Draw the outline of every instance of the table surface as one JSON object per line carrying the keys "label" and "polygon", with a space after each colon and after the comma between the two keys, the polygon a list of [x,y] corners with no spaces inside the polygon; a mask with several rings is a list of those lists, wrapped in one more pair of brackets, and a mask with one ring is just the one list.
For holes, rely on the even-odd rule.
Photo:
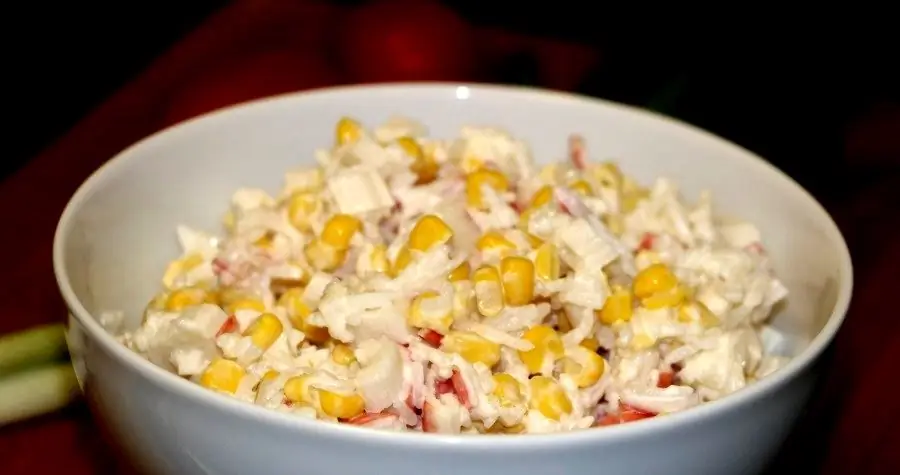
{"label": "table surface", "polygon": [[[895,429],[900,420],[900,402],[882,386],[900,361],[900,319],[882,306],[898,290],[900,261],[900,206],[900,173],[883,173],[841,200],[823,200],[843,231],[853,253],[857,286],[848,318],[832,348],[832,357],[821,385],[775,464],[778,469],[801,469],[820,474],[845,474],[852,470],[862,475],[900,473],[900,432]],[[214,49],[223,47],[223,35],[236,39],[264,20],[291,18],[289,14],[272,14],[274,0],[240,2],[222,11],[73,128],[69,133],[0,185],[0,212],[8,228],[18,232],[4,235],[4,244],[18,250],[5,258],[8,272],[0,289],[0,334],[37,324],[62,321],[67,313],[56,288],[51,266],[51,244],[56,222],[66,202],[79,184],[105,160],[158,127],[158,105],[195,58],[211,54]],[[0,429],[0,474],[41,473],[64,469],[67,474],[111,474],[127,472],[103,442],[83,403],[61,412]],[[327,15],[325,9],[312,13],[305,8],[303,16]],[[295,8],[282,1],[277,8]]]}

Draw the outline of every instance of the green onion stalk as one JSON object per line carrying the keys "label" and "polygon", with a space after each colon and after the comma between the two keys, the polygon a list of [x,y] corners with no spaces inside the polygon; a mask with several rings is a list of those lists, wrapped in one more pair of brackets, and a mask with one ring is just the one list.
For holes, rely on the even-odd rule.
{"label": "green onion stalk", "polygon": [[64,408],[77,398],[80,391],[72,365],[68,358],[65,326],[61,323],[35,327],[16,333],[0,336],[0,426],[5,425]]}

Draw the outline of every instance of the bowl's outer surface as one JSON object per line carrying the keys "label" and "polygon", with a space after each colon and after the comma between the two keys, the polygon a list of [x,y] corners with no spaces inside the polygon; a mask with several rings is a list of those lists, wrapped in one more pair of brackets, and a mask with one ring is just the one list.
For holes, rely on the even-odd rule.
{"label": "bowl's outer surface", "polygon": [[[149,473],[274,474],[540,474],[601,472],[607,474],[756,474],[779,446],[809,395],[815,375],[810,365],[837,331],[849,302],[852,274],[847,248],[830,217],[795,183],[743,149],[677,122],[617,105],[566,95],[514,88],[443,85],[391,85],[339,89],[292,95],[235,108],[178,126],[137,144],[94,174],[76,194],[63,214],[54,245],[54,264],[62,292],[73,313],[72,352],[86,395],[137,466]],[[450,136],[463,124],[499,125],[530,142],[537,161],[545,162],[562,158],[568,133],[584,134],[594,159],[617,158],[625,172],[647,183],[659,175],[673,178],[691,199],[702,189],[711,189],[718,210],[752,220],[762,229],[766,247],[791,293],[789,306],[777,317],[777,327],[791,334],[790,346],[801,355],[780,373],[732,396],[684,413],[600,430],[549,436],[460,438],[377,432],[295,419],[218,396],[167,373],[120,346],[90,316],[105,310],[124,310],[136,326],[144,303],[156,292],[165,263],[178,252],[172,230],[185,222],[214,231],[233,190],[246,185],[276,191],[285,169],[312,162],[312,151],[333,141],[333,124],[347,114],[371,126],[396,114],[422,119],[435,135]]]}

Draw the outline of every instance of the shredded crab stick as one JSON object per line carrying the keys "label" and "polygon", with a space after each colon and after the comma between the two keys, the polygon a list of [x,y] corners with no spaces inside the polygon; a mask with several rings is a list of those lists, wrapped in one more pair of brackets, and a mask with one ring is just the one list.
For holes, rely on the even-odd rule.
{"label": "shredded crab stick", "polygon": [[223,219],[224,233],[216,235],[183,226],[176,231],[184,253],[170,264],[162,279],[163,290],[149,301],[141,327],[118,334],[125,345],[157,364],[212,391],[293,416],[387,430],[456,433],[518,434],[568,431],[636,421],[687,409],[735,392],[784,365],[785,357],[765,351],[764,335],[777,333],[765,324],[773,307],[788,294],[773,272],[758,231],[751,223],[714,221],[708,193],[692,204],[681,199],[675,183],[663,177],[644,188],[610,162],[592,161],[584,138],[572,135],[565,160],[538,168],[523,142],[496,128],[464,127],[453,140],[428,138],[424,125],[398,117],[370,131],[351,118],[337,122],[333,146],[316,152],[317,166],[288,171],[278,195],[250,187],[236,191]]}

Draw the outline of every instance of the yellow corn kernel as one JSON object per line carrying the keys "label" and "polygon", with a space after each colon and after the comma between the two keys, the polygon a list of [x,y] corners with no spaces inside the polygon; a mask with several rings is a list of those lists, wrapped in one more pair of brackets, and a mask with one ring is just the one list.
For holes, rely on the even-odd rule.
{"label": "yellow corn kernel", "polygon": [[633,292],[635,296],[641,299],[645,298],[657,293],[664,292],[674,289],[678,283],[677,279],[665,264],[652,264],[639,272],[634,278],[633,287]]}
{"label": "yellow corn kernel", "polygon": [[531,218],[538,208],[530,207],[524,210],[520,213],[519,218],[517,225],[518,229],[526,233],[530,232],[529,231],[529,226]]}
{"label": "yellow corn kernel", "polygon": [[395,142],[414,160],[409,169],[418,176],[417,184],[424,184],[429,183],[437,177],[439,166],[432,155],[425,153],[415,139],[408,137],[401,137]]}
{"label": "yellow corn kernel", "polygon": [[425,291],[413,298],[410,305],[407,316],[407,321],[409,325],[417,328],[424,328],[433,330],[443,334],[448,332],[451,324],[453,323],[453,301],[449,298],[444,298],[436,292],[432,291]]}
{"label": "yellow corn kernel", "polygon": [[503,287],[499,272],[495,267],[486,265],[480,267],[474,272],[473,276],[476,305],[479,312],[486,317],[495,317],[504,309]]}
{"label": "yellow corn kernel", "polygon": [[473,364],[478,362],[482,363],[489,368],[497,364],[500,359],[500,345],[485,338],[473,332],[463,331],[451,331],[446,334],[442,340],[441,349],[446,352],[457,353],[464,359]]}
{"label": "yellow corn kernel", "polygon": [[531,260],[524,257],[516,256],[510,256],[502,259],[500,263],[500,272],[502,283],[504,300],[507,305],[514,306],[520,306],[529,304],[532,300],[534,296],[535,267]]}
{"label": "yellow corn kernel", "polygon": [[461,281],[468,280],[471,272],[471,267],[468,261],[464,261],[449,273],[447,277],[448,281],[453,282],[457,282]]}
{"label": "yellow corn kernel", "polygon": [[353,216],[346,214],[336,214],[327,221],[323,229],[321,237],[323,242],[339,250],[346,250],[355,234],[360,230],[362,225],[359,219]]}
{"label": "yellow corn kernel", "polygon": [[656,343],[656,339],[646,334],[638,333],[633,336],[630,342],[631,349],[640,350],[645,350],[653,347]]}
{"label": "yellow corn kernel", "polygon": [[347,117],[343,117],[337,122],[335,132],[335,140],[337,145],[344,145],[355,142],[360,139],[363,133],[363,129],[361,125],[354,120]]}
{"label": "yellow corn kernel", "polygon": [[326,272],[332,272],[343,264],[346,257],[346,249],[339,249],[324,242],[322,239],[316,238],[309,242],[304,249],[304,254],[307,260],[314,269]]}
{"label": "yellow corn kernel", "polygon": [[260,299],[239,297],[232,300],[226,300],[227,303],[224,308],[225,312],[231,315],[240,310],[254,310],[258,312],[266,312],[266,305]]}
{"label": "yellow corn kernel", "polygon": [[222,358],[217,358],[210,363],[203,372],[200,378],[200,384],[204,387],[232,394],[236,392],[241,381],[245,374],[245,369],[236,362]]}
{"label": "yellow corn kernel", "polygon": [[452,238],[453,232],[447,224],[438,216],[429,214],[421,217],[411,231],[408,240],[408,247],[413,250],[425,252],[438,245],[444,244]]}
{"label": "yellow corn kernel", "polygon": [[631,192],[623,193],[621,198],[620,205],[621,211],[625,213],[629,213],[633,211],[641,201],[649,197],[649,190],[643,189],[638,189]]}
{"label": "yellow corn kernel", "polygon": [[578,194],[585,197],[589,197],[594,195],[593,190],[591,186],[587,181],[583,180],[579,180],[569,185],[569,189]]}
{"label": "yellow corn kernel", "polygon": [[466,185],[467,202],[469,206],[479,209],[484,209],[485,205],[483,201],[482,190],[482,186],[487,186],[494,189],[499,193],[503,193],[507,191],[509,186],[508,180],[503,174],[498,171],[486,169],[481,169],[468,175]]}
{"label": "yellow corn kernel", "polygon": [[269,369],[262,377],[261,380],[266,381],[271,381],[277,378],[280,374],[278,371]]}
{"label": "yellow corn kernel", "polygon": [[719,326],[721,323],[720,319],[705,305],[701,302],[697,301],[695,302],[682,304],[679,308],[678,317],[678,321],[685,323],[698,322],[703,326],[707,328]]}
{"label": "yellow corn kernel", "polygon": [[618,214],[607,214],[602,217],[602,220],[611,233],[617,236],[619,236],[623,233],[625,228],[624,221],[623,217]]}
{"label": "yellow corn kernel", "polygon": [[590,337],[585,339],[580,342],[580,346],[581,346],[591,351],[596,352],[600,348],[600,344],[598,340],[594,337]]}
{"label": "yellow corn kernel", "polygon": [[343,366],[349,366],[356,361],[353,349],[346,345],[338,343],[332,348],[331,357],[336,364]]}
{"label": "yellow corn kernel", "polygon": [[581,388],[585,388],[594,385],[601,377],[604,373],[606,364],[604,359],[594,351],[582,346],[571,348],[572,354],[563,360],[563,372],[569,375],[576,384]]}
{"label": "yellow corn kernel", "polygon": [[407,246],[402,246],[399,250],[395,258],[392,266],[390,276],[395,277],[401,273],[413,261],[413,256],[411,252]]}
{"label": "yellow corn kernel", "polygon": [[171,262],[166,269],[162,280],[165,287],[172,288],[175,280],[180,276],[190,271],[203,263],[203,257],[197,253],[191,253],[181,258]]}
{"label": "yellow corn kernel", "polygon": [[646,308],[651,310],[655,309],[676,307],[682,303],[686,299],[685,289],[679,285],[669,290],[655,293],[641,300],[641,304]]}
{"label": "yellow corn kernel", "polygon": [[623,180],[623,176],[617,165],[611,162],[607,162],[598,164],[591,169],[591,173],[600,185],[607,188],[618,189],[621,187]]}
{"label": "yellow corn kernel", "polygon": [[249,336],[256,347],[262,350],[268,349],[277,339],[283,332],[283,326],[280,320],[274,315],[270,313],[264,313],[250,324],[243,334],[245,336]]}
{"label": "yellow corn kernel", "polygon": [[235,219],[234,212],[230,210],[225,212],[222,218],[222,224],[225,229],[228,233],[234,233]]}
{"label": "yellow corn kernel", "polygon": [[515,245],[508,239],[500,233],[496,231],[488,231],[479,238],[476,243],[476,247],[480,252],[498,251],[502,253],[506,251],[510,251],[515,250]]}
{"label": "yellow corn kernel", "polygon": [[535,256],[535,273],[540,280],[547,281],[558,280],[561,276],[561,266],[559,254],[557,247],[553,243],[547,242],[537,248]]}
{"label": "yellow corn kernel", "polygon": [[613,286],[612,291],[606,300],[602,309],[595,311],[595,314],[602,324],[611,325],[618,321],[628,322],[631,318],[633,313],[633,305],[631,293],[628,289],[620,286]]}
{"label": "yellow corn kernel", "polygon": [[288,319],[294,328],[304,333],[306,341],[316,344],[322,344],[328,341],[330,337],[327,328],[310,325],[308,321],[312,311],[304,301],[303,298],[304,289],[300,288],[292,288],[283,293],[276,304],[286,309]]}
{"label": "yellow corn kernel", "polygon": [[563,344],[559,335],[552,327],[545,325],[536,325],[525,331],[522,338],[533,345],[532,349],[518,352],[521,360],[532,374],[540,373],[544,367],[546,361],[554,362],[563,356],[564,352]]}
{"label": "yellow corn kernel", "polygon": [[372,249],[369,257],[371,265],[371,269],[375,272],[385,274],[390,272],[391,265],[387,255],[387,248],[382,244],[377,244]]}
{"label": "yellow corn kernel", "polygon": [[464,174],[468,175],[473,173],[483,168],[485,164],[483,160],[478,157],[473,155],[467,154],[461,159],[459,164],[460,168]]}
{"label": "yellow corn kernel", "polygon": [[492,378],[495,385],[493,393],[498,399],[502,407],[508,407],[523,403],[522,385],[518,380],[508,373],[495,373]]}
{"label": "yellow corn kernel", "polygon": [[317,211],[319,206],[319,200],[316,194],[307,192],[301,192],[293,194],[289,199],[288,202],[287,214],[289,222],[298,230],[304,232],[308,232],[312,229],[311,226],[312,218]]}
{"label": "yellow corn kernel", "polygon": [[529,379],[529,384],[531,393],[530,404],[530,408],[538,411],[550,420],[560,420],[563,415],[571,412],[573,408],[571,401],[559,383],[555,380],[549,377],[543,376],[537,376]]}
{"label": "yellow corn kernel", "polygon": [[545,185],[536,192],[533,196],[531,200],[531,208],[538,208],[547,204],[553,199],[554,192],[552,186]]}
{"label": "yellow corn kernel", "polygon": [[284,385],[283,391],[287,399],[294,403],[310,404],[313,403],[312,390],[310,386],[311,380],[310,376],[306,375],[302,375],[289,378]]}
{"label": "yellow corn kernel", "polygon": [[177,312],[189,307],[199,305],[205,303],[210,303],[210,299],[206,291],[202,289],[194,287],[187,287],[173,290],[168,297],[165,304],[165,310],[171,312]]}
{"label": "yellow corn kernel", "polygon": [[351,418],[363,413],[365,409],[365,400],[358,394],[345,395],[326,390],[318,389],[319,403],[323,412],[328,416],[341,419]]}

